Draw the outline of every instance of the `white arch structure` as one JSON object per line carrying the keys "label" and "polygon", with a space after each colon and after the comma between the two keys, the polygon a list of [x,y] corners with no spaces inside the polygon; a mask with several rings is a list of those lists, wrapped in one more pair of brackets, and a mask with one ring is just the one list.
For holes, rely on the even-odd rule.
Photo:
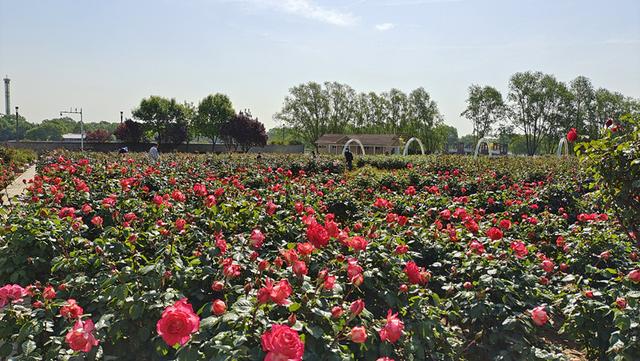
{"label": "white arch structure", "polygon": [[489,142],[491,139],[483,137],[478,142],[475,149],[474,158],[478,156],[479,149],[482,143],[484,143],[486,144],[488,149],[488,154],[490,158],[492,156],[491,151],[489,148],[490,143]]}
{"label": "white arch structure", "polygon": [[350,138],[345,144],[342,151],[343,155],[345,153],[351,143],[354,142],[358,143],[358,145],[359,145],[363,155],[365,155],[365,150],[363,145],[359,139],[355,138]]}
{"label": "white arch structure", "polygon": [[409,146],[412,142],[417,141],[420,147],[422,155],[425,155],[425,151],[422,143],[420,139],[415,137],[412,137],[412,138],[408,140],[404,147],[403,154],[404,155],[406,156],[408,154]]}
{"label": "white arch structure", "polygon": [[569,155],[568,143],[566,138],[565,137],[561,137],[560,142],[559,140],[558,147],[556,153],[556,154],[558,157],[562,156],[562,151],[564,148],[564,156]]}

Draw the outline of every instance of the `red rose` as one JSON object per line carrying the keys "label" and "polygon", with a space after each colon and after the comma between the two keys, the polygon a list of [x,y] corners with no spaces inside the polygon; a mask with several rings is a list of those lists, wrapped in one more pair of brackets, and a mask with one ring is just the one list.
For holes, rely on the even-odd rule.
{"label": "red rose", "polygon": [[83,311],[82,307],[77,304],[75,299],[68,299],[66,304],[60,308],[60,315],[66,318],[73,319],[79,318],[82,315],[84,311]]}
{"label": "red rose", "polygon": [[251,245],[256,248],[260,248],[263,243],[265,239],[265,237],[261,230],[257,229],[253,229],[251,233],[250,240],[251,238]]}
{"label": "red rose", "polygon": [[397,342],[402,335],[404,327],[404,323],[397,317],[398,315],[397,313],[393,314],[391,309],[389,309],[386,320],[387,321],[384,327],[379,331],[380,337],[382,341],[388,341],[393,343]]}
{"label": "red rose", "polygon": [[332,290],[334,288],[336,277],[334,276],[327,276],[324,280],[323,287],[328,290]]}
{"label": "red rose", "polygon": [[267,330],[261,337],[262,350],[268,353],[263,361],[281,361],[285,360],[290,361],[301,361],[304,354],[304,345],[297,332],[286,325],[273,324],[268,332]]}
{"label": "red rose", "polygon": [[306,256],[307,255],[311,254],[315,249],[315,248],[312,243],[306,242],[305,243],[301,243],[297,244],[297,249],[299,253]]}
{"label": "red rose", "polygon": [[99,216],[95,216],[91,219],[91,223],[95,226],[98,227],[102,227],[103,223],[103,218]]}
{"label": "red rose", "polygon": [[619,309],[625,309],[627,307],[627,303],[626,299],[619,297],[616,300],[616,304]]}
{"label": "red rose", "polygon": [[221,291],[223,289],[224,285],[224,283],[220,281],[214,281],[211,287],[213,291]]}
{"label": "red rose", "polygon": [[212,306],[212,312],[216,315],[220,315],[224,313],[226,311],[227,307],[224,301],[219,299],[217,299],[213,301]]}
{"label": "red rose", "polygon": [[288,299],[291,294],[293,290],[287,279],[283,279],[274,285],[272,279],[267,279],[265,282],[265,286],[258,290],[257,298],[259,303],[265,303],[270,300],[275,303],[281,305],[288,305],[290,301]]}
{"label": "red rose", "polygon": [[363,251],[367,248],[368,243],[366,239],[360,236],[356,236],[347,240],[347,244],[356,251]]}
{"label": "red rose", "polygon": [[510,245],[511,249],[516,253],[516,257],[521,258],[522,258],[528,254],[528,250],[524,242],[520,241],[512,241]]}
{"label": "red rose", "polygon": [[77,320],[71,330],[66,334],[65,339],[70,348],[74,351],[81,351],[86,353],[90,352],[93,347],[98,345],[98,341],[93,334],[94,329],[94,325],[93,321],[89,319],[85,321]]}
{"label": "red rose", "polygon": [[507,230],[511,228],[511,221],[507,219],[504,219],[499,222],[499,227],[505,230]]}
{"label": "red rose", "polygon": [[405,266],[404,271],[408,278],[408,279],[411,284],[418,284],[422,285],[427,283],[432,275],[427,271],[425,271],[423,267],[418,267],[415,262],[409,261]]}
{"label": "red rose", "polygon": [[545,306],[539,306],[534,308],[531,312],[531,316],[533,323],[537,325],[538,326],[542,326],[547,323],[548,319],[548,316],[545,310]]}
{"label": "red rose", "polygon": [[569,142],[574,142],[577,140],[578,136],[576,128],[571,128],[566,137]]}
{"label": "red rose", "polygon": [[355,301],[350,305],[350,312],[355,316],[359,315],[363,310],[365,307],[365,302],[361,299],[359,299]]}
{"label": "red rose", "polygon": [[342,315],[344,311],[343,310],[340,306],[334,306],[331,310],[331,311],[332,318],[340,318]]}
{"label": "red rose", "polygon": [[296,260],[298,261],[294,261],[292,268],[293,272],[299,277],[300,277],[307,274],[308,273],[308,269],[306,264],[304,261]]}
{"label": "red rose", "polygon": [[640,269],[636,269],[628,273],[628,279],[635,283],[639,283],[640,281]]}
{"label": "red rose", "polygon": [[500,239],[503,237],[503,233],[499,228],[495,227],[491,227],[490,229],[486,231],[486,235],[491,239],[495,241]]}
{"label": "red rose", "polygon": [[196,332],[199,329],[200,321],[199,317],[194,312],[192,307],[185,297],[165,309],[157,323],[157,332],[169,346],[173,346],[177,344],[183,345],[190,340],[191,334]]}
{"label": "red rose", "polygon": [[326,229],[321,225],[317,223],[313,223],[308,226],[306,232],[307,237],[312,244],[317,248],[321,248],[327,245],[329,241],[329,235]]}
{"label": "red rose", "polygon": [[544,271],[548,273],[552,272],[555,266],[553,262],[552,261],[548,259],[544,259],[541,264],[541,269],[542,267]]}
{"label": "red rose", "polygon": [[358,343],[363,343],[367,340],[367,335],[365,327],[361,326],[357,326],[359,327],[353,327],[350,332],[350,337],[353,342]]}
{"label": "red rose", "polygon": [[52,299],[56,297],[56,293],[53,287],[51,286],[46,286],[43,291],[43,297],[46,299]]}

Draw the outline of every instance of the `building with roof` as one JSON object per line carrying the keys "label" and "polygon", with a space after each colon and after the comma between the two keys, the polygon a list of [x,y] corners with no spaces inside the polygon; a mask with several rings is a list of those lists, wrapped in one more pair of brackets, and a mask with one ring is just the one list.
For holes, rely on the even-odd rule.
{"label": "building with roof", "polygon": [[362,150],[358,141],[362,144],[364,151],[367,155],[378,154],[400,154],[402,143],[399,135],[389,134],[323,134],[315,143],[320,153],[337,154],[341,154],[345,145],[350,142],[348,147],[353,154],[362,154]]}

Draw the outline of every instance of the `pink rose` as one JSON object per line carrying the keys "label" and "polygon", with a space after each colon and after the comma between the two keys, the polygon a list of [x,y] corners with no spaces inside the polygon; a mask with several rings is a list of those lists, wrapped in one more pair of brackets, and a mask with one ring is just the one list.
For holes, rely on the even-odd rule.
{"label": "pink rose", "polygon": [[75,299],[68,299],[66,304],[60,308],[60,315],[66,318],[71,319],[76,319],[80,317],[83,313],[84,312],[82,307],[77,304]]}
{"label": "pink rose", "polygon": [[199,329],[200,319],[194,312],[191,303],[190,305],[185,297],[165,309],[157,323],[157,332],[170,347],[176,344],[184,345],[190,338],[191,334],[195,333]]}
{"label": "pink rose", "polygon": [[356,326],[358,327],[353,327],[350,332],[350,337],[353,342],[358,343],[363,343],[366,341],[367,337],[367,333],[365,327],[361,326]]}
{"label": "pink rose", "polygon": [[286,325],[273,324],[270,330],[265,332],[261,338],[262,350],[268,353],[263,361],[301,361],[304,354],[304,345],[297,332]]}
{"label": "pink rose", "polygon": [[639,283],[640,281],[640,269],[636,269],[628,273],[628,279],[635,283]]}
{"label": "pink rose", "polygon": [[98,340],[94,337],[93,332],[95,327],[93,321],[90,319],[85,321],[77,320],[71,330],[66,334],[65,339],[70,348],[74,351],[81,351],[86,353],[90,352],[93,347],[98,345]]}
{"label": "pink rose", "polygon": [[404,323],[399,319],[397,313],[393,314],[391,309],[389,309],[388,312],[385,326],[379,331],[380,337],[382,341],[388,341],[392,343],[397,342],[402,335],[404,327]]}
{"label": "pink rose", "polygon": [[545,310],[545,306],[538,306],[531,310],[531,317],[534,324],[538,326],[542,326],[548,322],[548,316]]}
{"label": "pink rose", "polygon": [[257,229],[253,229],[251,233],[250,239],[251,241],[251,245],[256,248],[260,248],[263,243],[265,239],[265,237],[261,230]]}

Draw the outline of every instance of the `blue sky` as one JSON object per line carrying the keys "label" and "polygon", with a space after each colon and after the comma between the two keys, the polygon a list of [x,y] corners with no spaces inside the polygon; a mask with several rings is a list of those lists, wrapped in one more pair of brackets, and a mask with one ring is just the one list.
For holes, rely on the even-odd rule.
{"label": "blue sky", "polygon": [[596,87],[603,87],[640,98],[640,4],[638,0],[188,0],[60,0],[54,1],[0,0],[0,74],[12,78],[12,103],[31,121],[54,117],[65,107],[84,107],[85,119],[117,121],[121,109],[127,116],[142,98],[154,94],[195,102],[210,93],[228,93],[237,111],[248,107],[268,127],[276,126],[271,116],[279,110],[290,87],[306,81],[337,81],[349,84],[358,91],[384,91],[394,87],[407,91],[420,86],[425,88],[437,102],[446,122],[457,127],[461,135],[471,131],[471,124],[458,115],[464,110],[468,86],[473,83],[493,85],[505,93],[509,77],[517,71],[538,70],[556,75],[561,81],[569,81],[579,74],[589,77]]}

